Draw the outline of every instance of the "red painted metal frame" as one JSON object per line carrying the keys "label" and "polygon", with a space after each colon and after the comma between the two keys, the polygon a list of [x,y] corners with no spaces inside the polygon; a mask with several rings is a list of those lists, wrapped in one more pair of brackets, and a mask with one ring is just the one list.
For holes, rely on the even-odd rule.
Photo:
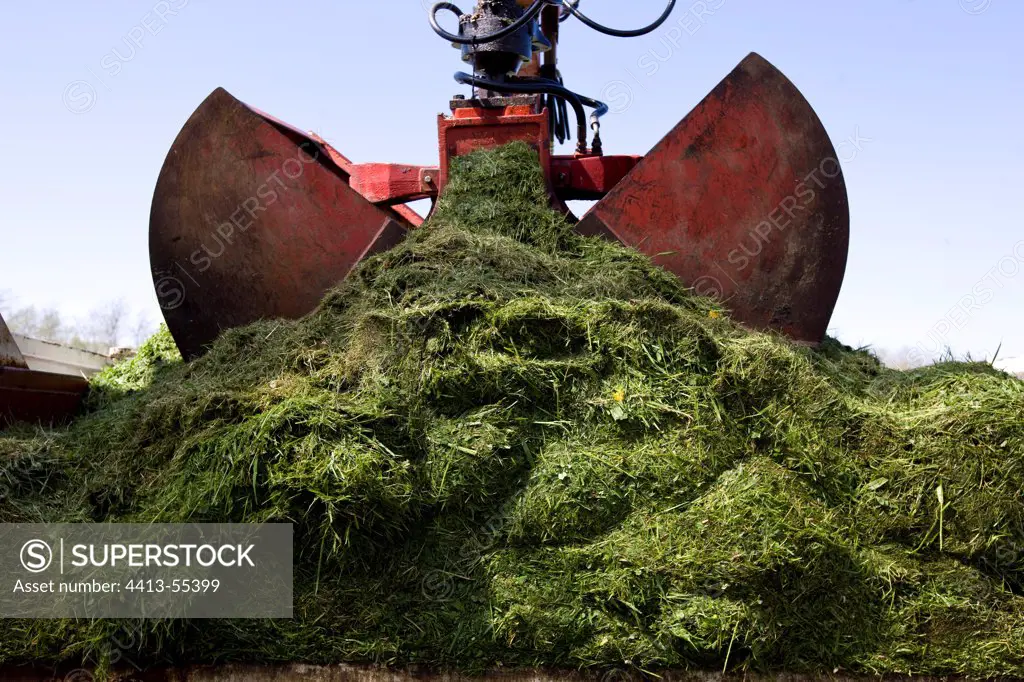
{"label": "red painted metal frame", "polygon": [[[344,174],[350,186],[370,201],[378,205],[388,206],[412,227],[419,227],[425,219],[407,206],[402,205],[404,202],[427,198],[431,195],[422,196],[420,191],[409,193],[409,198],[399,201],[395,197],[409,192],[410,186],[406,183],[399,182],[399,178],[408,182],[407,170],[416,167],[393,164],[354,164],[321,137],[314,134],[308,134],[309,139],[318,144],[330,159]],[[382,197],[381,201],[373,201],[372,196]],[[393,186],[391,182],[395,182],[400,186]],[[383,191],[382,187],[390,188]],[[381,166],[388,166],[386,170]],[[377,176],[378,172],[383,178]]]}
{"label": "red painted metal frame", "polygon": [[353,163],[318,135],[306,133],[257,109],[249,107],[256,114],[298,138],[314,141],[347,177],[348,185],[372,204],[391,207],[416,228],[424,219],[403,204],[424,199],[436,199],[446,186],[451,158],[482,149],[488,149],[521,140],[537,151],[545,168],[554,203],[578,199],[599,200],[615,187],[644,157],[633,155],[610,156],[588,155],[555,156],[551,154],[548,133],[548,111],[537,112],[531,104],[516,104],[502,107],[458,107],[449,115],[438,116],[440,166],[424,166],[388,163]]}
{"label": "red painted metal frame", "polygon": [[368,163],[366,164],[355,164],[350,167],[349,185],[369,201],[374,204],[391,206],[412,201],[437,197],[441,168],[382,163]]}
{"label": "red painted metal frame", "polygon": [[348,164],[349,185],[373,204],[389,206],[427,198],[437,199],[447,183],[452,158],[481,149],[490,149],[515,141],[523,141],[538,153],[542,167],[547,170],[546,176],[553,205],[560,207],[562,201],[577,199],[601,199],[641,161],[641,156],[613,156],[591,155],[556,156],[551,154],[547,110],[537,112],[533,104],[514,104],[500,107],[469,106],[455,108],[451,116],[441,115],[438,120],[440,165],[433,167],[380,163]]}
{"label": "red painted metal frame", "polygon": [[[639,156],[553,156],[549,157],[548,175],[554,196],[560,200],[598,200],[614,188],[643,158]],[[351,164],[349,185],[373,204],[390,206],[427,198],[436,199],[440,189],[441,168],[381,163]]]}
{"label": "red painted metal frame", "polygon": [[602,198],[623,180],[643,158],[642,156],[555,156],[551,159],[549,175],[556,195],[562,200],[597,200]]}
{"label": "red painted metal frame", "polygon": [[438,115],[440,169],[439,192],[443,192],[448,180],[451,159],[482,149],[492,149],[516,141],[524,141],[539,154],[542,168],[547,168],[550,163],[551,152],[549,140],[548,115],[544,110],[538,113],[532,105],[513,105],[499,108],[468,107],[455,109],[452,116]]}

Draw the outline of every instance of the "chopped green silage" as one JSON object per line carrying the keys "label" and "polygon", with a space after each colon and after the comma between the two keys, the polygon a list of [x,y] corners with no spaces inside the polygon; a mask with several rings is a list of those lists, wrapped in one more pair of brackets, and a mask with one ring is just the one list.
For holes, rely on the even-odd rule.
{"label": "chopped green silage", "polygon": [[[13,430],[0,438],[0,522],[77,521],[292,521],[296,535],[296,619],[289,621],[146,622],[132,638],[134,662],[276,661],[418,663],[471,670],[496,666],[683,668],[1024,675],[1024,383],[983,364],[947,363],[906,373],[883,368],[873,357],[830,341],[816,351],[738,327],[637,253],[576,235],[549,209],[536,159],[521,145],[462,158],[433,219],[400,247],[366,262],[303,321],[268,321],[226,333],[202,359],[183,365],[164,331],[133,361],[98,378],[90,412],[65,431]],[[109,658],[118,622],[1,621],[0,663]]]}

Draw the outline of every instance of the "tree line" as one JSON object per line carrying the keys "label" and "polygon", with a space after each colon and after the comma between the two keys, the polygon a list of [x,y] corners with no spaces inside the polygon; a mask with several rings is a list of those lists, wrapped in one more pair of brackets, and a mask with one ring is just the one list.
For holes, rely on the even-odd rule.
{"label": "tree line", "polygon": [[157,330],[158,324],[147,313],[134,311],[121,299],[109,301],[93,309],[82,319],[73,319],[54,308],[41,308],[34,306],[19,306],[14,296],[9,292],[0,291],[0,312],[12,333],[40,340],[57,343],[84,350],[106,354],[114,347],[125,346],[138,347]]}

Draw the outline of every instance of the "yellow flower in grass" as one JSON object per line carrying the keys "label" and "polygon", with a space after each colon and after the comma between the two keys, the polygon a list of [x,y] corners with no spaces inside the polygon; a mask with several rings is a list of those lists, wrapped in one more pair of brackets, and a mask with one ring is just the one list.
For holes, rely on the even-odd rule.
{"label": "yellow flower in grass", "polygon": [[711,309],[708,314],[709,318],[714,319],[718,319],[721,317],[721,313],[717,310]]}
{"label": "yellow flower in grass", "polygon": [[625,390],[619,387],[613,394],[613,398],[616,402],[620,403],[624,402],[626,395]]}

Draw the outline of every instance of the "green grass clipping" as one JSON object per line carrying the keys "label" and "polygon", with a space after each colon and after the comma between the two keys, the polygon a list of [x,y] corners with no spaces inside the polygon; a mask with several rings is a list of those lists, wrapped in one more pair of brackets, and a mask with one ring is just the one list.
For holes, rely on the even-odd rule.
{"label": "green grass clipping", "polygon": [[91,661],[108,668],[124,655],[141,664],[242,661],[369,662],[477,671],[502,666],[996,675],[1024,676],[1024,383],[981,363],[944,363],[906,373],[884,368],[872,355],[828,341],[816,351],[733,324],[719,302],[695,296],[649,260],[624,247],[574,235],[568,222],[550,210],[536,155],[522,144],[460,158],[434,216],[399,247],[365,262],[304,320],[263,322],[225,333],[204,357],[182,364],[165,330],[148,342],[137,358],[96,379],[86,414],[65,430],[14,429],[0,434],[0,522],[291,522],[296,534],[296,617],[289,621],[149,621],[133,630],[131,652],[113,646],[126,624],[112,621],[0,621],[0,664]]}

